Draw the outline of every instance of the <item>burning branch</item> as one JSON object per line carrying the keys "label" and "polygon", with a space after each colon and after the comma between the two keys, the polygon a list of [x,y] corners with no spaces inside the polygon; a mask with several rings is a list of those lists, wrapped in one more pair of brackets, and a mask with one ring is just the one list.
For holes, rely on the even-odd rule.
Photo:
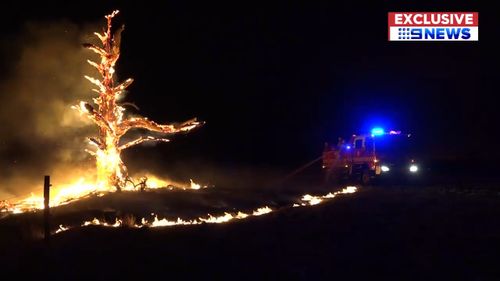
{"label": "burning branch", "polygon": [[120,55],[121,34],[124,29],[123,25],[112,34],[112,20],[119,12],[115,11],[105,17],[107,21],[107,28],[105,32],[95,34],[101,42],[102,46],[87,43],[82,45],[99,55],[102,60],[98,63],[88,59],[88,63],[97,69],[101,76],[101,79],[86,76],[84,77],[98,88],[92,91],[99,93],[98,97],[93,99],[95,106],[83,101],[75,108],[95,123],[99,129],[99,135],[88,139],[96,147],[96,151],[89,151],[90,154],[96,157],[98,177],[98,188],[107,189],[113,187],[120,191],[129,179],[126,167],[120,157],[121,151],[147,141],[168,142],[168,139],[149,136],[144,136],[121,145],[119,145],[121,139],[130,129],[144,129],[154,132],[165,134],[172,134],[189,131],[201,125],[195,118],[182,123],[160,124],[143,117],[122,118],[126,109],[116,101],[120,95],[134,80],[130,78],[121,83],[115,83],[114,76],[115,71],[114,67]]}
{"label": "burning branch", "polygon": [[156,122],[148,120],[147,118],[139,118],[133,117],[122,122],[118,128],[118,134],[124,135],[128,130],[136,128],[140,128],[145,129],[156,132],[167,134],[171,134],[180,132],[184,131],[188,131],[200,125],[200,122],[197,122],[196,119],[189,120],[180,124],[176,124],[162,125],[156,123]]}
{"label": "burning branch", "polygon": [[139,144],[145,142],[149,141],[162,142],[167,142],[171,141],[169,139],[161,138],[157,138],[150,136],[146,136],[148,137],[141,137],[139,138],[124,144],[119,147],[120,150],[123,150],[128,148]]}

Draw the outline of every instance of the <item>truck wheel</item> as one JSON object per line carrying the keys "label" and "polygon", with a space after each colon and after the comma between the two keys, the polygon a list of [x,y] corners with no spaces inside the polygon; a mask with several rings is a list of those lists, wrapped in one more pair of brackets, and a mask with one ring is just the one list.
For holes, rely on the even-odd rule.
{"label": "truck wheel", "polygon": [[370,171],[365,170],[365,172],[364,170],[361,176],[361,182],[363,185],[367,185],[371,183],[371,176],[369,172]]}

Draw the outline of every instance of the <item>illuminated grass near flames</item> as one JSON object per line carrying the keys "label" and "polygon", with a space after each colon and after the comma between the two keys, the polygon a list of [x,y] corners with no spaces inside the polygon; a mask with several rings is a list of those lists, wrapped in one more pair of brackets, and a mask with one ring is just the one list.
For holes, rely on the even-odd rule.
{"label": "illuminated grass near flames", "polygon": [[[51,189],[51,195],[49,205],[51,207],[55,207],[69,204],[76,201],[94,196],[100,197],[113,191],[99,189],[91,182],[86,181],[83,177],[73,184],[61,185]],[[36,211],[44,209],[44,200],[43,196],[32,194],[31,195],[13,203],[6,202],[0,202],[0,212],[5,213],[17,214]],[[208,186],[195,183],[191,178],[189,184],[163,179],[150,175],[146,175],[147,180],[143,190],[162,189],[167,189],[171,190],[176,189],[189,190],[187,189],[197,190],[208,187]],[[128,185],[122,190],[127,191],[139,191],[140,187]]]}
{"label": "illuminated grass near flames", "polygon": [[[259,208],[250,213],[245,213],[240,211],[233,213],[225,212],[224,215],[216,216],[209,214],[205,217],[200,217],[196,219],[188,220],[177,218],[177,220],[159,219],[157,215],[153,214],[154,218],[152,221],[148,221],[146,218],[142,218],[140,224],[126,225],[126,226],[135,228],[150,227],[165,227],[181,225],[196,225],[204,223],[213,223],[218,224],[223,223],[227,223],[232,221],[245,219],[254,216],[260,216],[279,210],[277,209],[274,210],[267,206]],[[341,190],[333,193],[329,193],[323,196],[312,196],[308,194],[304,195],[300,200],[301,204],[293,204],[292,207],[311,206],[319,204],[332,199],[341,194],[348,194],[357,192],[357,188],[353,186],[349,186]],[[118,227],[125,226],[122,220],[116,218],[114,224],[107,223],[95,218],[93,220],[82,222],[81,227],[91,226],[114,227]],[[74,227],[60,225],[58,230],[54,233],[59,233],[70,229]]]}

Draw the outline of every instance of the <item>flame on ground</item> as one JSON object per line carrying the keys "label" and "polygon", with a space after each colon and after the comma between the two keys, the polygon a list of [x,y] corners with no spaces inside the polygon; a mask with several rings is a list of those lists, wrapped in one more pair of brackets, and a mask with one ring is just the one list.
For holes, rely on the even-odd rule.
{"label": "flame on ground", "polygon": [[[59,185],[51,189],[49,207],[55,207],[65,205],[81,199],[93,196],[101,197],[102,196],[109,192],[113,192],[115,191],[104,188],[100,188],[93,183],[82,178],[71,184],[67,184]],[[166,188],[171,190],[174,189],[180,189],[185,190],[190,189],[197,190],[201,188],[206,188],[209,186],[196,183],[191,179],[189,184],[159,178],[151,175],[143,176],[145,180],[143,186],[139,184],[131,184],[127,185],[122,189],[125,191],[135,191],[153,189],[159,189]],[[44,200],[43,196],[32,193],[27,197],[12,203],[5,201],[0,201],[0,212],[17,214],[44,209]]]}
{"label": "flame on ground", "polygon": [[190,185],[191,189],[193,189],[197,190],[201,188],[201,185],[194,182],[192,181],[194,180],[190,179]]}
{"label": "flame on ground", "polygon": [[[277,210],[278,209],[273,209],[268,206],[259,208],[250,213],[245,213],[240,211],[233,213],[226,212],[222,215],[216,216],[209,214],[205,217],[200,217],[196,219],[188,220],[177,218],[177,220],[159,219],[157,215],[153,214],[154,218],[152,221],[148,221],[146,218],[142,218],[139,224],[127,225],[127,226],[136,228],[149,227],[162,227],[182,225],[196,225],[204,223],[213,223],[217,224],[230,222],[236,220],[240,220],[255,216],[265,215]],[[292,207],[309,206],[317,205],[333,198],[340,194],[349,194],[357,191],[357,187],[353,186],[349,186],[339,191],[321,196],[314,196],[307,194],[300,199],[301,204],[293,204]],[[95,218],[93,220],[84,222],[81,226],[92,226],[117,227],[124,226],[123,220],[115,219],[114,225]],[[59,233],[70,229],[71,227],[60,225],[58,230],[54,233]]]}
{"label": "flame on ground", "polygon": [[[123,223],[121,220],[117,219],[116,219],[114,224],[109,224],[104,221],[100,221],[99,219],[95,218],[94,219],[90,221],[86,221],[81,225],[83,226],[96,225],[100,225],[110,227],[117,227],[122,225]],[[61,225],[60,228],[61,230]]]}
{"label": "flame on ground", "polygon": [[164,218],[160,220],[155,214],[155,217],[153,221],[149,223],[144,217],[141,221],[141,225],[134,225],[137,227],[147,226],[152,227],[175,226],[173,225],[186,225],[198,224],[202,223],[196,220],[190,220],[186,221],[179,218],[178,219],[174,221],[170,221]]}
{"label": "flame on ground", "polygon": [[66,227],[62,226],[64,225],[59,225],[59,230],[58,228],[55,232],[56,234],[67,230],[70,228]]}
{"label": "flame on ground", "polygon": [[272,209],[267,206],[259,208],[252,213],[253,216],[258,216],[266,214],[272,212]]}
{"label": "flame on ground", "polygon": [[344,194],[353,193],[357,191],[357,188],[353,186],[348,186],[342,190],[332,193],[331,192],[326,195],[322,196],[313,196],[308,194],[304,195],[301,199],[302,202],[299,204],[294,204],[293,207],[305,206],[310,205],[310,206],[315,205],[322,203],[325,199],[330,199],[335,197],[339,194]]}
{"label": "flame on ground", "polygon": [[[65,205],[80,199],[88,197],[92,195],[102,196],[103,193],[91,183],[86,181],[85,178],[81,178],[72,184],[62,185],[52,189],[49,204],[50,207]],[[20,200],[14,203],[5,202],[4,206],[0,206],[1,211],[15,214],[44,209],[44,200],[43,196],[32,194],[28,197]]]}

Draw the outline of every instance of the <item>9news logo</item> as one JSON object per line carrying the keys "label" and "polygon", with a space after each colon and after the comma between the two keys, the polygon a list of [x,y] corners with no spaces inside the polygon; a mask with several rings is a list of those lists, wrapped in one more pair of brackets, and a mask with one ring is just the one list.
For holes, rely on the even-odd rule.
{"label": "9news logo", "polygon": [[388,12],[388,40],[391,41],[478,41],[478,12]]}

